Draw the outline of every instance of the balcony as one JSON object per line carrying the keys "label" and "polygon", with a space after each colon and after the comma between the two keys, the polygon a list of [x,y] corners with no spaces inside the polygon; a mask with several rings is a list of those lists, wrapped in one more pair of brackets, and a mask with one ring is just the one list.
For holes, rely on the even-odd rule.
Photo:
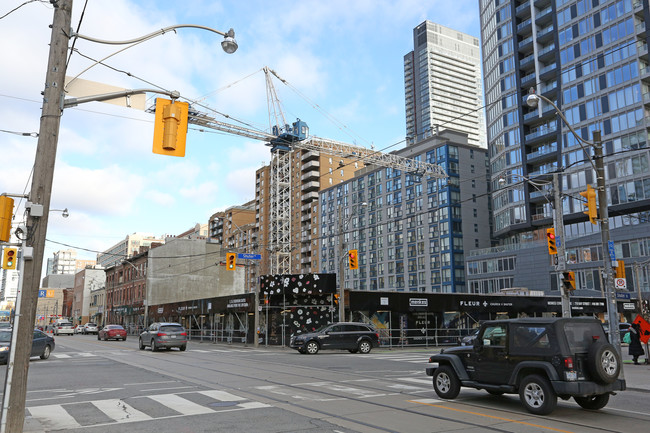
{"label": "balcony", "polygon": [[522,18],[529,17],[530,15],[530,1],[527,2],[522,4],[516,7],[516,8],[515,12],[517,17]]}
{"label": "balcony", "polygon": [[645,22],[642,22],[635,25],[635,29],[637,37],[641,38],[645,38],[646,36],[646,26]]}
{"label": "balcony", "polygon": [[313,200],[317,200],[319,196],[317,191],[313,191],[303,194],[301,197],[301,201],[304,202],[312,201]]}
{"label": "balcony", "polygon": [[550,25],[537,33],[537,40],[539,43],[543,43],[547,41],[548,40],[552,40],[553,38],[554,30],[554,26]]}
{"label": "balcony", "polygon": [[549,79],[557,75],[557,65],[554,63],[544,67],[539,71],[540,79],[544,80]]}
{"label": "balcony", "polygon": [[315,180],[319,179],[320,175],[320,174],[318,170],[310,170],[301,176],[301,181],[314,180]]}
{"label": "balcony", "polygon": [[522,34],[526,32],[526,30],[530,31],[531,26],[532,22],[531,18],[529,18],[524,21],[518,24],[517,27],[517,33]]}
{"label": "balcony", "polygon": [[311,181],[309,182],[304,183],[301,185],[301,189],[304,193],[305,192],[313,190],[318,190],[320,183],[317,181]]}
{"label": "balcony", "polygon": [[302,165],[301,170],[306,172],[306,171],[310,170],[317,169],[320,167],[320,161],[318,160],[312,160]]}
{"label": "balcony", "polygon": [[540,51],[538,53],[539,60],[543,62],[553,58],[555,55],[555,44],[550,44]]}
{"label": "balcony", "polygon": [[304,153],[303,152],[301,159],[304,162],[308,161],[312,159],[316,159],[319,158],[320,154],[319,152],[315,151],[308,151]]}
{"label": "balcony", "polygon": [[530,161],[537,158],[548,155],[555,155],[557,151],[557,146],[543,146],[538,148],[534,152],[528,153],[526,155],[526,161]]}
{"label": "balcony", "polygon": [[556,133],[557,129],[556,122],[539,128],[535,131],[525,135],[525,139],[527,143],[533,141],[539,141],[544,138],[551,134]]}
{"label": "balcony", "polygon": [[537,25],[542,26],[546,25],[551,22],[552,22],[553,16],[553,10],[552,6],[550,6],[538,13],[535,18],[535,21]]}

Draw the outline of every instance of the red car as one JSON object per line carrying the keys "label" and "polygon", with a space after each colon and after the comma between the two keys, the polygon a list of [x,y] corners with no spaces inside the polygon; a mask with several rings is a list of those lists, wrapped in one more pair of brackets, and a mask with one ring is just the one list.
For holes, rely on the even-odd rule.
{"label": "red car", "polygon": [[118,325],[107,325],[99,331],[97,336],[98,340],[103,340],[105,341],[111,339],[122,340],[126,340],[127,336],[126,330],[122,326]]}

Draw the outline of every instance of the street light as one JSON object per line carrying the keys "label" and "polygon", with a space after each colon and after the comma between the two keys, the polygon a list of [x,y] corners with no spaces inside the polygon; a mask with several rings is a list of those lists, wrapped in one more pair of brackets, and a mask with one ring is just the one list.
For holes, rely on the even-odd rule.
{"label": "street light", "polygon": [[[352,218],[356,215],[356,207],[344,222],[342,219],[342,207],[339,206],[338,214],[339,232],[339,321],[344,321],[345,311],[344,284],[345,286],[345,270],[344,265],[345,261],[348,257],[348,255],[345,251],[344,242],[344,231]],[[361,202],[358,206],[368,206],[367,202]]]}
{"label": "street light", "polygon": [[[588,153],[584,145],[593,147],[594,151],[593,161],[590,157],[589,161],[596,172],[597,183],[599,216],[601,227],[601,238],[604,267],[607,304],[607,314],[610,329],[615,329],[615,324],[619,323],[617,315],[617,307],[614,290],[614,285],[613,270],[611,260],[607,257],[607,251],[611,249],[609,223],[608,208],[605,181],[603,154],[601,139],[601,134],[598,129],[593,132],[593,142],[586,141],[576,133],[556,104],[545,96],[536,94],[534,88],[531,87],[527,99],[527,103],[529,107],[534,108],[538,106],[540,100],[547,102],[555,109],[556,113],[564,122],[585,152]],[[611,343],[621,355],[621,346],[620,333],[616,332],[609,332]]]}
{"label": "street light", "polygon": [[[563,204],[559,189],[559,177],[556,170],[553,174],[553,193],[554,197],[553,206],[554,210],[553,217],[554,239],[557,250],[555,268],[558,274],[566,270],[566,262],[565,237],[563,215]],[[568,291],[560,284],[561,303],[562,313],[562,317],[571,317],[571,309]],[[520,177],[524,180],[537,188],[541,192],[543,187],[549,184],[549,182],[538,183],[522,175],[514,173],[510,175],[515,175]],[[506,179],[501,176],[498,180],[500,187],[506,183]],[[559,242],[556,241],[559,237]]]}

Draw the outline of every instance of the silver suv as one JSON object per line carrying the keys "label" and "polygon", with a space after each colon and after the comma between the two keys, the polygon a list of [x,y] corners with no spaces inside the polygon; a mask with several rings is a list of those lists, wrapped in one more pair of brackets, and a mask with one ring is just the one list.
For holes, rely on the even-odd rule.
{"label": "silver suv", "polygon": [[184,327],[178,323],[168,322],[154,322],[145,331],[140,334],[139,341],[139,349],[144,350],[146,346],[150,346],[152,351],[156,351],[162,348],[168,348],[177,347],[181,351],[185,351],[187,344],[187,333]]}

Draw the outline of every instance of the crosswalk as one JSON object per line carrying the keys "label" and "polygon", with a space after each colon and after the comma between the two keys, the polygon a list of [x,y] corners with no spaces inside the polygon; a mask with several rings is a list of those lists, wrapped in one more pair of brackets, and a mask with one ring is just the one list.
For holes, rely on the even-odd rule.
{"label": "crosswalk", "polygon": [[41,427],[47,431],[67,429],[78,429],[86,427],[145,421],[199,415],[246,410],[269,407],[267,404],[250,400],[221,390],[205,390],[131,397],[122,399],[107,399],[88,401],[81,403],[68,403],[48,405],[30,406],[26,408],[31,418],[39,423]]}

